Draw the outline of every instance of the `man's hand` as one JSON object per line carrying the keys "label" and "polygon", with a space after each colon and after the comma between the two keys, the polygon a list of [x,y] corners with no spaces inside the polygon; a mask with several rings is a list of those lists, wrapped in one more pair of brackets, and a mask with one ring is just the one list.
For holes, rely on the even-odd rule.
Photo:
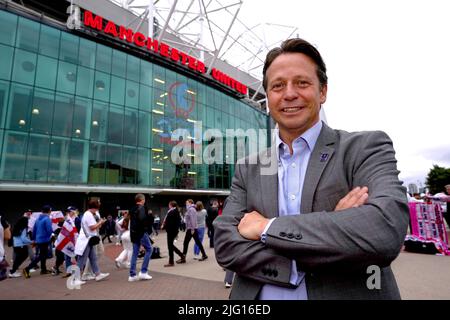
{"label": "man's hand", "polygon": [[251,240],[260,240],[260,237],[266,226],[269,220],[256,211],[249,212],[251,213],[246,213],[239,223],[238,228],[239,233],[245,238]]}
{"label": "man's hand", "polygon": [[365,187],[357,187],[355,188],[351,191],[343,198],[339,201],[335,208],[335,211],[346,210],[344,209],[354,208],[358,207],[362,205],[367,201],[368,197],[368,188],[364,186]]}

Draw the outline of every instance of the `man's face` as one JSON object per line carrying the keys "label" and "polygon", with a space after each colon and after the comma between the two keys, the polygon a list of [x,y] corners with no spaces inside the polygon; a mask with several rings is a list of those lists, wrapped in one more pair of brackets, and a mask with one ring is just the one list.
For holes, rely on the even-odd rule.
{"label": "man's face", "polygon": [[450,185],[446,185],[448,186],[445,186],[446,190],[446,192],[449,196],[450,194]]}
{"label": "man's face", "polygon": [[281,137],[296,137],[300,135],[319,121],[320,106],[326,101],[327,88],[325,84],[321,89],[316,70],[316,65],[310,57],[300,53],[286,53],[280,55],[275,59],[267,70],[266,74],[267,78],[267,90],[268,104],[272,117],[278,124],[280,131]]}

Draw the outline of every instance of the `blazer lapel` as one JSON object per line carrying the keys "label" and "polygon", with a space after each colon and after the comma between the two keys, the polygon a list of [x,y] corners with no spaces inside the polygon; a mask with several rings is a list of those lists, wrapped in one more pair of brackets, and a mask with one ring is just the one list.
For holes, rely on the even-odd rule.
{"label": "blazer lapel", "polygon": [[[264,214],[267,218],[271,218],[278,217],[278,175],[277,171],[278,166],[278,160],[276,156],[271,161],[277,161],[275,164],[276,170],[274,170],[274,174],[265,174],[267,175],[260,174],[261,170],[258,175],[260,178],[261,191]],[[273,143],[271,148],[267,150],[266,156],[270,157],[272,154],[276,155],[276,150]],[[261,169],[261,162],[257,162],[259,163],[258,167]]]}
{"label": "blazer lapel", "polygon": [[323,122],[323,127],[310,157],[307,169],[303,187],[301,205],[301,213],[308,213],[312,212],[314,194],[323,172],[325,168],[328,164],[335,150],[335,143],[337,139],[335,132],[324,123]]}

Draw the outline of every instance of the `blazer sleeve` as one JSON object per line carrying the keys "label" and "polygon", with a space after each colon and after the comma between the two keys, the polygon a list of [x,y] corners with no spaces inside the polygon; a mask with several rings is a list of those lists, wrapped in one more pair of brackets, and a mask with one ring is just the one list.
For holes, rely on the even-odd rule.
{"label": "blazer sleeve", "polygon": [[[365,205],[355,208],[334,212],[314,212],[310,214],[302,214],[294,216],[284,216],[276,219],[268,230],[266,243],[267,247],[282,253],[286,256],[296,260],[299,268],[303,270],[316,270],[329,269],[347,271],[358,270],[365,270],[369,265],[388,266],[398,255],[402,247],[406,233],[409,219],[409,213],[406,196],[406,190],[401,184],[398,178],[395,155],[392,142],[384,132],[371,132],[352,142],[357,144],[357,148],[350,151],[351,155],[346,157],[343,165],[349,184],[350,190],[357,186],[368,186],[369,198]],[[290,234],[300,235],[296,237],[286,237]],[[349,151],[344,148],[340,154]]]}
{"label": "blazer sleeve", "polygon": [[217,217],[213,223],[215,229],[214,240],[214,245],[216,258],[219,264],[225,268],[233,271],[241,276],[246,277],[259,282],[273,284],[285,287],[293,287],[289,282],[292,261],[288,258],[282,255],[273,248],[268,247],[260,241],[253,241],[243,238],[239,233],[237,227],[243,215],[247,212],[247,192],[250,192],[247,186],[247,164],[243,163],[237,163],[235,169],[235,174],[232,181],[231,191],[229,196],[226,200],[223,214]]}

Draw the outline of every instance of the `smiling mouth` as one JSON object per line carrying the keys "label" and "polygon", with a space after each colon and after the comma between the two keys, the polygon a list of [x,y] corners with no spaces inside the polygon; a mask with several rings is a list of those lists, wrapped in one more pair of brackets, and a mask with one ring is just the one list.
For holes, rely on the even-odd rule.
{"label": "smiling mouth", "polygon": [[281,109],[282,112],[287,113],[294,113],[299,111],[303,109],[303,107],[289,107]]}

